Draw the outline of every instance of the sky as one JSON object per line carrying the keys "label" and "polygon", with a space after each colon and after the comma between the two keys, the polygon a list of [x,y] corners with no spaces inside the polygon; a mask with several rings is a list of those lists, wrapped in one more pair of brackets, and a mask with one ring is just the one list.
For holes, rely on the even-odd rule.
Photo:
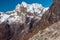
{"label": "sky", "polygon": [[22,2],[23,1],[29,4],[36,3],[42,4],[44,7],[50,7],[52,5],[53,1],[54,0],[0,0],[0,12],[5,12],[14,10],[16,6],[19,2],[20,5]]}

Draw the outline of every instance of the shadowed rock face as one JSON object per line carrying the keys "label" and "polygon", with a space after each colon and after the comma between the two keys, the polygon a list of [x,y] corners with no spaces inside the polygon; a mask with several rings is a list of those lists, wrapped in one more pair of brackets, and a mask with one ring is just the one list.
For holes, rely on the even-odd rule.
{"label": "shadowed rock face", "polygon": [[[54,2],[51,8],[50,9],[51,13],[50,14],[50,18],[49,19],[52,23],[56,22],[60,20],[60,2],[59,4],[60,0],[54,0]],[[51,20],[52,20],[53,21],[51,21]]]}
{"label": "shadowed rock face", "polygon": [[5,23],[1,23],[3,24],[0,24],[0,40],[9,40],[12,36],[11,30],[9,25]]}
{"label": "shadowed rock face", "polygon": [[[4,22],[1,24],[0,25],[0,40],[29,40],[27,39],[31,37],[38,32],[40,30],[42,30],[56,22],[58,22],[60,19],[60,11],[59,6],[60,8],[60,2],[59,4],[60,1],[58,0],[54,0],[54,2],[48,11],[47,11],[43,14],[42,19],[37,22],[35,21],[38,20],[33,18],[31,19],[29,25],[28,22],[30,20],[26,20],[26,22],[22,24],[18,23],[16,23],[8,24]],[[27,17],[26,19],[28,19]]]}

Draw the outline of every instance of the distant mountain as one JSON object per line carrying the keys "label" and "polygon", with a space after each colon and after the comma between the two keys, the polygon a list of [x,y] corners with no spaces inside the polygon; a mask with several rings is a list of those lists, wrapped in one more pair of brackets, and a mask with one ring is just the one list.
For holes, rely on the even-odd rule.
{"label": "distant mountain", "polygon": [[[21,3],[23,4],[19,4],[17,5],[15,10],[6,12],[4,13],[5,12],[0,12],[0,40],[25,40],[23,39],[24,37],[24,36],[29,34],[33,28],[36,28],[38,27],[34,25],[39,25],[37,23],[40,21],[43,15],[44,13],[45,15],[45,13],[49,8],[50,7],[46,8],[44,7],[40,4],[35,3],[31,4],[28,4],[24,2]],[[34,27],[34,26],[35,26],[36,27]]]}
{"label": "distant mountain", "polygon": [[[9,12],[3,13],[3,12],[0,12],[0,23],[4,22],[5,21],[8,20],[10,24],[12,20],[12,22],[16,22],[16,21],[19,21],[22,22],[23,20],[22,19],[24,19],[24,21],[26,20],[24,18],[25,18],[25,16],[29,16],[29,17],[35,17],[35,18],[41,19],[41,16],[42,16],[46,10],[48,10],[48,8],[44,8],[41,4],[33,3],[33,4],[27,4],[28,3],[22,2],[22,4],[19,4],[16,6],[16,9],[12,11],[8,11]],[[11,17],[12,16],[12,17]],[[22,18],[23,17],[23,18]]]}

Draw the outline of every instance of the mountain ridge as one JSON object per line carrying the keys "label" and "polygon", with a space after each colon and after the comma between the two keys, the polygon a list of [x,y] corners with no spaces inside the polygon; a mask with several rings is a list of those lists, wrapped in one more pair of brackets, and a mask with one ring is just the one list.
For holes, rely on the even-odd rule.
{"label": "mountain ridge", "polygon": [[[28,14],[28,13],[33,15],[42,16],[43,13],[42,12],[46,11],[46,10],[48,10],[48,8],[44,8],[44,7],[42,7],[42,5],[36,3],[36,4],[27,4],[28,3],[22,2],[22,4],[19,4],[16,6],[16,9],[12,11],[8,11],[9,12],[3,13],[3,12],[0,12],[0,18],[1,16],[4,16],[3,18],[7,16],[7,18],[9,19],[9,17],[13,15],[15,18],[18,17],[19,19],[20,15],[26,15],[26,12]],[[2,23],[4,19],[0,19],[0,22],[2,20]],[[29,6],[27,7],[27,6]],[[41,12],[41,11],[43,11]],[[5,16],[5,15],[7,15]],[[15,16],[17,16],[15,17]],[[8,20],[6,19],[6,20]],[[12,20],[12,21],[14,21]],[[36,7],[36,8],[35,7]],[[39,8],[39,9],[38,8]],[[37,11],[38,10],[38,11]],[[35,13],[35,14],[34,14]]]}

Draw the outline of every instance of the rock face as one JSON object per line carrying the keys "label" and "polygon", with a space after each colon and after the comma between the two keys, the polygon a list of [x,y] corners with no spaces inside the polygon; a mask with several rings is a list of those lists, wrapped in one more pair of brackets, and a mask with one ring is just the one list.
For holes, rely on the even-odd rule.
{"label": "rock face", "polygon": [[[60,2],[59,0],[54,0],[54,2],[51,8],[50,7],[50,11],[53,13],[50,14],[50,18],[48,19],[52,22],[50,23],[52,23],[56,22],[60,20],[60,8],[59,10],[60,6],[58,5],[60,5],[59,1]],[[51,21],[51,20],[52,20],[53,21]]]}

